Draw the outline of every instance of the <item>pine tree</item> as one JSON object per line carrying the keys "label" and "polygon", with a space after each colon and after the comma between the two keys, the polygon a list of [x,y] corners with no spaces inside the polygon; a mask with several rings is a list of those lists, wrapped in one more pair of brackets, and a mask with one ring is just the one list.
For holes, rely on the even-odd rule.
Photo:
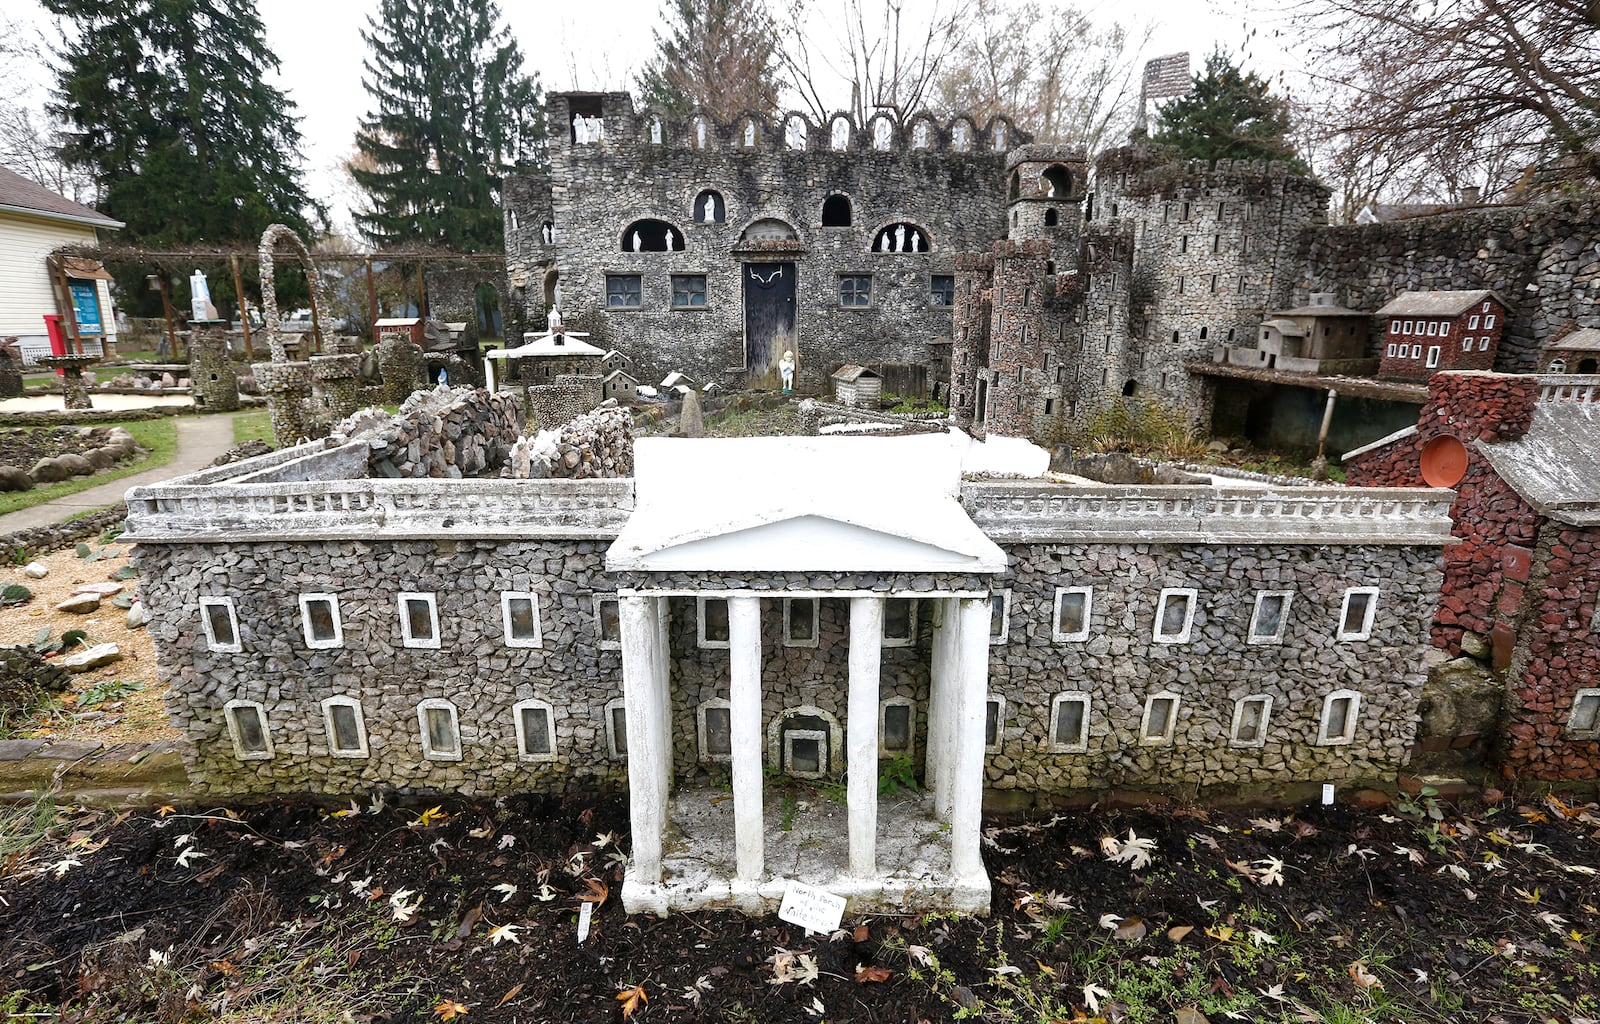
{"label": "pine tree", "polygon": [[544,125],[537,76],[524,74],[521,51],[502,23],[494,0],[382,0],[377,18],[368,18],[365,86],[375,104],[355,137],[359,157],[348,166],[350,174],[369,199],[371,208],[353,213],[359,231],[376,245],[423,243],[464,251],[500,251],[503,247],[500,179],[518,164],[543,162]]}
{"label": "pine tree", "polygon": [[1259,159],[1291,161],[1301,172],[1305,169],[1287,135],[1291,127],[1285,102],[1268,94],[1268,82],[1251,72],[1244,72],[1220,51],[1208,56],[1203,74],[1196,75],[1191,94],[1171,100],[1160,108],[1154,141],[1176,147],[1186,157],[1202,159]]}
{"label": "pine tree", "polygon": [[298,165],[300,138],[292,104],[283,93],[262,81],[264,72],[278,67],[252,0],[43,0],[45,7],[68,27],[51,111],[69,126],[62,160],[93,178],[98,207],[128,224],[122,236],[137,242],[170,244],[256,240],[268,224],[282,221],[306,233],[309,216],[321,215],[303,186]]}
{"label": "pine tree", "polygon": [[657,54],[636,81],[643,105],[674,117],[684,117],[692,110],[701,106],[723,121],[730,121],[740,112],[749,109],[770,116],[778,112],[778,40],[775,26],[764,5],[756,0],[666,0],[667,32],[655,31]]}

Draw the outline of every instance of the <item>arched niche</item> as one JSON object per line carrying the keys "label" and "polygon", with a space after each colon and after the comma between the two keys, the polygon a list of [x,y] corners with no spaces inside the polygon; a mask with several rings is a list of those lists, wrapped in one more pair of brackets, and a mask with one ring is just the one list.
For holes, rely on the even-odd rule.
{"label": "arched niche", "polygon": [[668,222],[650,217],[630,223],[621,236],[621,252],[656,252],[683,251],[685,247],[683,231]]}
{"label": "arched niche", "polygon": [[793,226],[780,219],[774,218],[761,218],[748,225],[741,234],[741,241],[751,242],[782,241],[798,241],[798,235]]}
{"label": "arched niche", "polygon": [[1046,210],[1044,217],[1044,222],[1045,226],[1057,226],[1059,223],[1059,211],[1053,207]]}
{"label": "arched niche", "polygon": [[1067,198],[1072,192],[1072,176],[1069,170],[1060,164],[1052,164],[1043,170],[1039,176],[1038,188],[1041,195],[1056,198]]}
{"label": "arched niche", "polygon": [[821,222],[823,227],[848,227],[852,225],[853,220],[851,200],[846,196],[841,194],[835,194],[827,197],[823,204],[821,214]]}
{"label": "arched niche", "polygon": [[853,125],[849,118],[841,114],[834,117],[830,123],[830,149],[841,152],[849,149],[853,132]]}
{"label": "arched niche", "polygon": [[909,222],[898,222],[887,225],[879,230],[873,241],[872,251],[882,253],[925,253],[931,251],[931,241],[925,229]]}
{"label": "arched niche", "polygon": [[885,114],[879,114],[871,119],[868,124],[872,149],[880,151],[888,151],[894,147],[895,125],[893,119]]}
{"label": "arched niche", "polygon": [[784,140],[786,148],[795,151],[802,151],[808,148],[811,124],[805,118],[798,114],[791,114],[785,119],[784,128]]}
{"label": "arched niche", "polygon": [[726,219],[726,207],[722,195],[714,189],[704,189],[697,195],[692,208],[693,221],[697,223],[723,223]]}
{"label": "arched niche", "polygon": [[959,152],[967,152],[971,150],[976,129],[973,123],[968,118],[956,118],[950,125],[950,149]]}

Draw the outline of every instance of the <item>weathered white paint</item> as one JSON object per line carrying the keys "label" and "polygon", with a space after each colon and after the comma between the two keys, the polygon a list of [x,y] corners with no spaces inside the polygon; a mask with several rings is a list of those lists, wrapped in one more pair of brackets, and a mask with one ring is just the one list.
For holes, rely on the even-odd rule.
{"label": "weathered white paint", "polygon": [[729,598],[730,714],[736,857],[735,877],[741,882],[758,883],[764,874],[762,738],[761,733],[761,666],[760,601],[753,597]]}
{"label": "weathered white paint", "polygon": [[876,846],[878,807],[878,706],[884,610],[883,598],[878,597],[856,597],[851,599],[850,611],[848,667],[848,708],[846,725],[848,766],[847,791],[849,842],[849,872],[856,877],[873,877],[876,873]]}
{"label": "weathered white paint", "polygon": [[630,875],[640,883],[654,885],[661,881],[661,863],[666,804],[661,749],[668,741],[658,681],[662,678],[656,664],[658,626],[657,601],[639,597],[620,598],[619,616],[622,639],[623,685],[627,724],[630,815],[633,849]]}
{"label": "weathered white paint", "polygon": [[989,625],[992,611],[990,602],[986,599],[960,599],[960,642],[955,724],[951,811],[951,870],[957,879],[975,878],[983,874],[980,846],[987,690]]}
{"label": "weathered white paint", "polygon": [[932,658],[925,761],[925,778],[933,793],[935,814],[943,820],[949,820],[951,812],[952,774],[955,769],[954,752],[954,735],[960,664],[960,635],[959,601],[955,599],[941,599],[935,603]]}

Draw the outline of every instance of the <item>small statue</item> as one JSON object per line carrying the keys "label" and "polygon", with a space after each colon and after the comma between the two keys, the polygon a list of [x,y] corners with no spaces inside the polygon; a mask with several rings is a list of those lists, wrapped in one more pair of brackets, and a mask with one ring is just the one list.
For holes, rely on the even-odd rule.
{"label": "small statue", "polygon": [[792,394],[796,364],[793,352],[786,349],[779,363],[779,369],[782,381],[782,394]]}
{"label": "small statue", "polygon": [[905,238],[906,234],[906,229],[904,223],[895,227],[895,242],[892,251],[897,252],[903,252],[907,251]]}

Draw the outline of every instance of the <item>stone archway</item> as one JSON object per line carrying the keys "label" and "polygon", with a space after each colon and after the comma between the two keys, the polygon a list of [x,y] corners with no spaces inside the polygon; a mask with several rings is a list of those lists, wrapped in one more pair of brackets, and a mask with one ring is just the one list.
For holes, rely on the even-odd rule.
{"label": "stone archway", "polygon": [[307,278],[310,295],[314,347],[320,349],[324,340],[321,322],[321,313],[327,306],[320,277],[308,249],[295,231],[286,225],[274,223],[266,229],[261,238],[258,249],[263,314],[273,363],[287,362],[287,355],[279,331],[280,320],[275,291],[275,250],[279,242],[286,240],[301,264]]}

